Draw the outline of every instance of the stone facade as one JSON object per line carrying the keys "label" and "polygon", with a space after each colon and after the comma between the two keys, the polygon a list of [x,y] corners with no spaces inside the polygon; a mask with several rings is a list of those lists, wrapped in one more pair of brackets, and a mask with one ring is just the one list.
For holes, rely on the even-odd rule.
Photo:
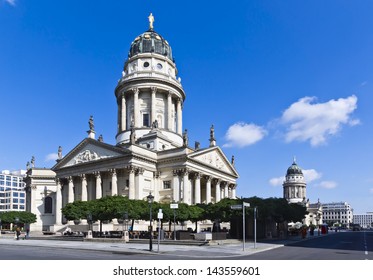
{"label": "stone facade", "polygon": [[[188,131],[182,129],[182,111],[186,96],[181,84],[168,42],[151,28],[136,38],[131,45],[129,56],[124,65],[122,75],[115,89],[115,94],[118,111],[116,145],[105,144],[101,136],[96,140],[93,116],[89,121],[88,137],[84,139],[73,149],[64,156],[60,147],[58,163],[52,168],[48,182],[52,184],[48,189],[54,203],[54,223],[39,221],[36,227],[44,229],[50,225],[56,228],[68,222],[62,216],[60,209],[68,203],[78,200],[84,201],[96,199],[106,196],[120,195],[135,199],[144,199],[151,192],[154,196],[156,201],[164,203],[179,202],[190,204],[217,202],[226,197],[236,198],[236,182],[238,175],[233,162],[229,161],[221,149],[216,144],[213,126],[210,131],[210,144],[208,148],[190,147],[188,141]],[[45,196],[42,189],[33,190],[36,169],[30,168],[28,175],[29,199],[32,206],[37,201],[42,201]],[[31,210],[43,217],[43,207],[31,206]]]}

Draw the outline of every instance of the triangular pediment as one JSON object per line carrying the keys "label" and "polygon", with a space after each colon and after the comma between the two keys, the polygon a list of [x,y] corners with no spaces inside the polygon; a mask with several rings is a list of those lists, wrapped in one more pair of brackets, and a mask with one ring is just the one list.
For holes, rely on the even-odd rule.
{"label": "triangular pediment", "polygon": [[197,151],[192,153],[193,154],[188,155],[189,158],[199,162],[207,166],[223,171],[223,172],[231,174],[237,177],[238,177],[238,174],[233,165],[229,162],[224,154],[221,149],[217,146],[206,149]]}
{"label": "triangular pediment", "polygon": [[126,154],[126,151],[119,148],[115,146],[109,144],[103,143],[93,139],[87,138],[80,143],[64,157],[51,169],[58,169],[91,162],[111,158],[118,157]]}

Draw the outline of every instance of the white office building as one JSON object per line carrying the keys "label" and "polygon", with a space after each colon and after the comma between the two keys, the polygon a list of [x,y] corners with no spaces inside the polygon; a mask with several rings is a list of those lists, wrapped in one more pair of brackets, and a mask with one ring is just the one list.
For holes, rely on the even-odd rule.
{"label": "white office building", "polygon": [[348,227],[353,221],[353,210],[351,206],[351,205],[346,202],[335,202],[331,203],[324,203],[322,204],[323,210],[323,219],[324,223],[331,224],[340,223],[338,224],[344,225]]}
{"label": "white office building", "polygon": [[354,214],[353,217],[353,222],[354,224],[358,224],[363,228],[373,228],[373,212],[368,212],[365,214]]}
{"label": "white office building", "polygon": [[3,170],[0,174],[0,212],[13,211],[25,211],[25,205],[26,203],[25,198],[25,184],[23,180],[25,176],[25,171],[23,170],[11,172],[7,170]]}

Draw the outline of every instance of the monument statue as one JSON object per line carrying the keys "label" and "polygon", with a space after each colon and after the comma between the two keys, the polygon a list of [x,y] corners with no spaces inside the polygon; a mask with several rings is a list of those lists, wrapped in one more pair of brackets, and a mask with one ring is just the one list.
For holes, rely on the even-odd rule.
{"label": "monument statue", "polygon": [[94,122],[93,117],[91,114],[88,124],[89,122],[89,127],[90,131],[94,131]]}
{"label": "monument statue", "polygon": [[151,12],[148,18],[149,20],[149,28],[152,29],[153,29],[154,17]]}
{"label": "monument statue", "polygon": [[63,147],[59,146],[58,151],[58,159],[62,159],[62,148]]}

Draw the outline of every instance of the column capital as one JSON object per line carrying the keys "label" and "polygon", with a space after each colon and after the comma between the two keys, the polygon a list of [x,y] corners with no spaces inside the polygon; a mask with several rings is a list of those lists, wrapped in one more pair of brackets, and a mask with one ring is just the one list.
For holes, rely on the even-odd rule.
{"label": "column capital", "polygon": [[157,171],[153,172],[153,178],[157,179],[160,178],[161,174],[161,172],[160,171]]}
{"label": "column capital", "polygon": [[221,184],[222,180],[218,178],[214,178],[213,181],[213,183],[217,185],[217,184]]}
{"label": "column capital", "polygon": [[144,171],[145,171],[144,168],[139,167],[135,169],[136,175],[143,175]]}
{"label": "column capital", "polygon": [[134,173],[136,169],[136,167],[132,165],[129,165],[124,168],[130,173]]}
{"label": "column capital", "polygon": [[101,178],[101,172],[99,171],[94,171],[93,174],[96,178]]}
{"label": "column capital", "polygon": [[151,91],[152,93],[156,93],[158,88],[154,86],[152,88],[151,86]]}
{"label": "column capital", "polygon": [[174,168],[173,173],[174,178],[175,176],[179,176],[180,172],[180,169],[175,169]]}
{"label": "column capital", "polygon": [[193,175],[194,179],[201,179],[201,175],[202,177],[201,173],[197,172],[196,171]]}
{"label": "column capital", "polygon": [[73,176],[70,176],[67,178],[69,183],[73,183]]}
{"label": "column capital", "polygon": [[113,168],[114,169],[109,169],[108,172],[110,172],[111,176],[116,176],[117,174],[117,170]]}
{"label": "column capital", "polygon": [[211,182],[212,178],[213,177],[209,175],[205,175],[204,178],[209,182]]}
{"label": "column capital", "polygon": [[138,87],[135,87],[131,88],[131,89],[134,94],[138,94],[139,92],[139,88]]}
{"label": "column capital", "polygon": [[86,180],[86,174],[80,174],[80,178],[83,180],[81,181]]}

